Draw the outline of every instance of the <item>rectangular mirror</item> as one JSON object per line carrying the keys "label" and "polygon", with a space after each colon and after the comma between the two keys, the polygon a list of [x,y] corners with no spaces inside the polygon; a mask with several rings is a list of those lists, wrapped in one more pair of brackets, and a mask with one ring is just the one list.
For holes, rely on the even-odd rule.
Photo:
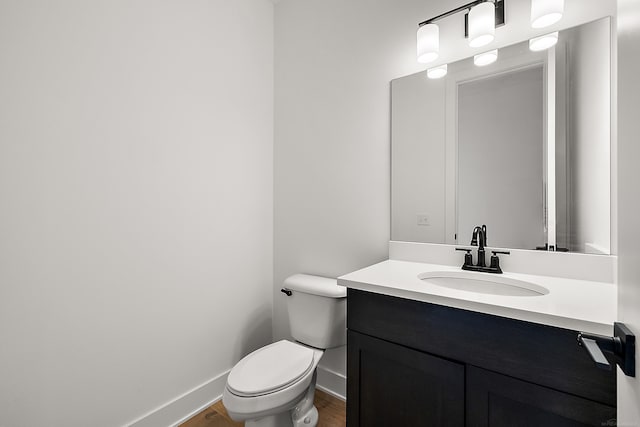
{"label": "rectangular mirror", "polygon": [[556,46],[540,52],[530,51],[528,41],[500,49],[498,60],[488,66],[476,67],[472,58],[448,64],[448,74],[442,79],[430,80],[424,71],[392,81],[392,240],[402,241],[469,245],[474,226],[486,224],[488,229],[488,245],[496,247],[610,254],[611,245],[610,146],[611,124],[611,19],[603,19],[561,31]]}

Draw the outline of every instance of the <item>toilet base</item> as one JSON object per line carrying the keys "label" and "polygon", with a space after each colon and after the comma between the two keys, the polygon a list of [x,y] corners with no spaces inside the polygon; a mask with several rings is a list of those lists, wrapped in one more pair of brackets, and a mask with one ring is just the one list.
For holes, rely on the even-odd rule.
{"label": "toilet base", "polygon": [[293,427],[316,427],[318,420],[319,416],[317,408],[314,406],[312,406],[303,417],[297,419],[293,421]]}
{"label": "toilet base", "polygon": [[294,408],[288,411],[256,419],[246,420],[245,427],[316,427],[319,416],[317,408],[313,405],[316,385],[317,373],[314,371],[311,383],[304,396],[296,405]]}
{"label": "toilet base", "polygon": [[298,419],[294,422],[292,419],[292,411],[289,411],[257,419],[247,420],[245,422],[245,427],[316,427],[318,422],[318,409],[313,405],[312,408],[306,413],[304,417]]}
{"label": "toilet base", "polygon": [[257,419],[247,420],[245,422],[245,427],[291,427],[293,426],[291,418],[291,411],[285,412]]}
{"label": "toilet base", "polygon": [[311,383],[304,397],[291,412],[291,416],[294,427],[315,427],[318,421],[318,417],[319,417],[317,409],[314,405],[315,388],[317,379],[317,369],[313,375]]}

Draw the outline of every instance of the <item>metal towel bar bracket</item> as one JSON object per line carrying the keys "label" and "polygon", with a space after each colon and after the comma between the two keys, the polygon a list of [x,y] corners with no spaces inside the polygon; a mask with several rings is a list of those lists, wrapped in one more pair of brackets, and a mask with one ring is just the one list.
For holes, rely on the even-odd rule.
{"label": "metal towel bar bracket", "polygon": [[606,370],[612,370],[611,364],[604,353],[611,354],[615,363],[620,366],[621,370],[628,376],[635,377],[635,335],[622,323],[616,322],[614,325],[614,337],[579,332],[577,339],[579,345],[585,348],[597,367]]}

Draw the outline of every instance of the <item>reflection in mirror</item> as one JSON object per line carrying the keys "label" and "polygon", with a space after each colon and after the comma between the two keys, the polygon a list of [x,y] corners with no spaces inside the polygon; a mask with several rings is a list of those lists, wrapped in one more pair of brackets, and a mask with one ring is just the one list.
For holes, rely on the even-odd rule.
{"label": "reflection in mirror", "polygon": [[475,67],[471,58],[450,64],[448,75],[440,80],[429,80],[424,72],[393,80],[392,88],[392,240],[469,245],[473,226],[487,224],[489,246],[524,249],[561,250],[610,254],[610,161],[611,101],[610,18],[604,19],[560,32],[558,44],[547,51],[531,52],[527,42],[500,49],[497,62],[485,67]]}
{"label": "reflection in mirror", "polygon": [[544,84],[542,63],[536,65],[462,83],[458,86],[457,191],[457,225],[463,240],[468,237],[463,230],[471,230],[478,224],[486,224],[490,233],[490,242],[500,242],[501,247],[518,248],[543,246],[546,241],[546,231],[544,226],[543,155],[543,100]]}

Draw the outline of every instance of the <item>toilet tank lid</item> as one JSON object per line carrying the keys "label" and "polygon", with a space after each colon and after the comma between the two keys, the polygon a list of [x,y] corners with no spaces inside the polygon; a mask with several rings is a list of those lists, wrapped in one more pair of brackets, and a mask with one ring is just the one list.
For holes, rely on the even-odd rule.
{"label": "toilet tank lid", "polygon": [[336,279],[304,274],[295,274],[284,280],[284,287],[291,290],[321,296],[332,298],[345,298],[347,293],[346,287],[339,286]]}

